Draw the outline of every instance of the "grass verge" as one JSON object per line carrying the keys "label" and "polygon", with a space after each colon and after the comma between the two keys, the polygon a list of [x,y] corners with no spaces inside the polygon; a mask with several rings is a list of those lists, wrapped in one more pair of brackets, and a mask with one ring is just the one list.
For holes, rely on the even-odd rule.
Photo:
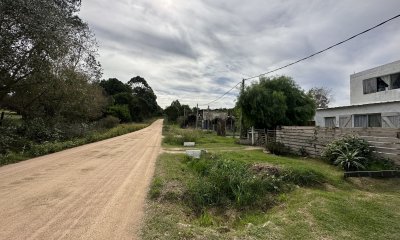
{"label": "grass verge", "polygon": [[[181,154],[162,154],[157,162],[154,181],[150,190],[145,222],[142,232],[142,239],[344,239],[398,239],[400,215],[400,179],[344,179],[342,170],[318,160],[299,158],[280,157],[266,154],[261,151],[230,151],[218,153],[218,158],[254,166],[268,166],[284,170],[288,179],[281,180],[290,187],[275,192],[271,191],[266,193],[267,201],[262,201],[265,205],[256,205],[252,207],[245,207],[226,200],[221,204],[209,204],[199,209],[195,209],[188,201],[192,184],[200,179],[204,186],[209,182],[206,163],[194,163]],[[230,181],[228,176],[223,176],[220,171],[218,176]]]}
{"label": "grass verge", "polygon": [[195,142],[196,144],[195,149],[206,149],[221,150],[244,149],[246,146],[235,144],[238,139],[231,137],[217,136],[215,132],[211,131],[204,130],[186,129],[182,129],[175,125],[164,125],[163,130],[163,135],[165,136],[163,142],[163,146],[166,148],[170,148],[183,147],[183,142]]}
{"label": "grass verge", "polygon": [[18,162],[34,157],[40,156],[52,153],[86,144],[95,142],[118,136],[143,129],[151,124],[150,122],[140,124],[136,123],[126,124],[121,124],[113,128],[106,130],[98,132],[94,132],[90,134],[83,138],[79,138],[71,140],[59,142],[49,142],[42,144],[38,144],[31,146],[28,151],[22,151],[17,153],[11,152],[4,156],[0,156],[0,166]]}

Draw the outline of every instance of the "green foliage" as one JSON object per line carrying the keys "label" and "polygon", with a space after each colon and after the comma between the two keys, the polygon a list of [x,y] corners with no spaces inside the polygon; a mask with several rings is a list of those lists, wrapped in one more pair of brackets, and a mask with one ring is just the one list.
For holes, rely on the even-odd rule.
{"label": "green foliage", "polygon": [[132,117],[131,117],[128,105],[112,105],[114,106],[110,106],[107,110],[107,114],[108,114],[117,118],[121,120],[121,122],[128,122],[132,121]]}
{"label": "green foliage", "polygon": [[291,153],[291,152],[290,148],[284,145],[283,143],[279,142],[268,142],[266,145],[267,150],[271,153],[277,155],[290,155]]}
{"label": "green foliage", "polygon": [[[122,135],[127,133],[136,131],[144,128],[148,126],[148,124],[121,124],[105,131],[95,131],[81,138],[73,139],[65,141],[60,141],[46,142],[39,144],[31,142],[24,138],[25,139],[18,138],[20,143],[18,144],[25,144],[20,147],[11,148],[7,149],[6,154],[0,154],[0,165],[3,165],[20,161],[27,159],[27,158],[39,156],[47,154],[82,145]],[[0,136],[0,143],[3,142],[1,134]]]}
{"label": "green foliage", "polygon": [[44,1],[5,0],[0,2],[0,20],[1,24],[0,33],[1,38],[0,43],[0,102],[9,109],[19,112],[24,119],[41,118],[55,118],[62,117],[71,121],[84,121],[97,119],[101,115],[106,100],[102,94],[101,90],[95,82],[100,78],[101,68],[96,59],[97,55],[97,48],[95,40],[87,25],[79,17],[80,1],[76,0],[66,1],[42,0]]}
{"label": "green foliage", "polygon": [[165,108],[164,112],[167,117],[167,120],[172,123],[177,121],[178,117],[183,115],[183,110],[182,106],[178,100],[176,100],[172,102],[171,105]]}
{"label": "green foliage", "polygon": [[282,183],[280,179],[273,176],[254,174],[248,165],[242,162],[223,159],[213,157],[206,160],[202,159],[198,160],[194,159],[195,163],[189,163],[190,168],[195,171],[198,175],[189,185],[187,195],[188,202],[196,211],[200,211],[208,206],[227,206],[232,205],[238,207],[249,207],[257,205],[262,206],[266,198],[266,194],[276,192]]}
{"label": "green foliage", "polygon": [[115,78],[111,78],[107,80],[102,80],[99,85],[102,86],[107,94],[113,98],[113,102],[109,108],[112,108],[116,106],[126,106],[129,111],[130,118],[124,113],[121,117],[116,114],[114,116],[118,117],[124,122],[133,121],[140,122],[144,120],[152,117],[161,115],[160,110],[161,109],[158,105],[156,101],[157,98],[152,89],[148,84],[144,78],[138,76],[133,78],[126,84],[122,82]]}
{"label": "green foliage", "polygon": [[260,128],[274,128],[279,125],[302,125],[311,120],[315,113],[315,101],[309,96],[294,82],[292,78],[284,76],[279,77],[265,78],[260,78],[259,82],[253,84],[247,87],[243,93],[239,96],[238,105],[242,110],[244,118],[248,124]]}
{"label": "green foliage", "polygon": [[104,118],[100,119],[96,124],[98,128],[103,129],[109,129],[115,127],[120,123],[120,119],[116,117],[112,116],[109,115]]}
{"label": "green foliage", "polygon": [[368,168],[369,161],[373,159],[373,149],[366,140],[360,138],[356,136],[347,136],[335,140],[326,146],[322,155],[324,159],[328,160],[329,162],[333,164],[342,166],[345,170],[351,170]]}
{"label": "green foliage", "polygon": [[365,157],[362,157],[359,151],[360,150],[355,149],[349,150],[347,146],[345,144],[344,149],[338,149],[338,154],[339,154],[337,158],[334,162],[334,164],[339,166],[345,170],[346,171],[357,170],[361,170],[365,169],[365,166],[361,163],[365,162]]}
{"label": "green foliage", "polygon": [[[99,84],[105,91],[109,96],[111,96],[123,93],[129,93],[131,92],[131,88],[127,85],[115,78],[110,78],[107,80],[101,80]],[[126,104],[128,103],[124,103],[122,104]]]}
{"label": "green foliage", "polygon": [[29,120],[24,122],[22,129],[22,130],[27,138],[38,143],[42,143],[48,141],[53,141],[58,140],[62,138],[62,132],[60,129],[47,125],[50,124],[43,119],[41,118],[33,118],[35,119]]}

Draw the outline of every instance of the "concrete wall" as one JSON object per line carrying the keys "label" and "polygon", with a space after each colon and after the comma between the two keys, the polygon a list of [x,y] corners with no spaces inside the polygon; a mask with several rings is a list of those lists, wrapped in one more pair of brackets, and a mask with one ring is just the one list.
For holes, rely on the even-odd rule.
{"label": "concrete wall", "polygon": [[[336,117],[336,127],[339,127],[339,116],[345,116],[359,114],[368,114],[381,113],[382,117],[400,115],[400,101],[395,102],[381,103],[374,104],[362,105],[349,106],[332,108],[324,109],[317,109],[315,117],[316,126],[325,127],[325,117]],[[354,127],[354,123],[353,121],[350,127]],[[390,127],[383,124],[382,127]],[[394,127],[400,127],[399,125]]]}
{"label": "concrete wall", "polygon": [[400,60],[395,62],[384,65],[374,68],[357,73],[350,76],[350,104],[353,105],[362,104],[400,100],[400,89],[396,89],[379,92],[367,94],[363,94],[363,80],[369,79],[371,78],[383,76],[400,72]]}

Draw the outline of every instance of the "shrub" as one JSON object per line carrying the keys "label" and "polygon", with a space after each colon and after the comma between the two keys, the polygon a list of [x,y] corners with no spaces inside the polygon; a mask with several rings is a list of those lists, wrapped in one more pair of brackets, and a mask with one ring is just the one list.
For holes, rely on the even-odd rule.
{"label": "shrub", "polygon": [[109,129],[115,127],[120,123],[120,119],[114,116],[109,115],[104,118],[100,119],[96,124],[98,128],[103,129]]}
{"label": "shrub", "polygon": [[61,130],[52,126],[52,125],[41,118],[36,118],[29,120],[25,121],[22,127],[19,131],[24,132],[24,135],[29,139],[36,142],[41,143],[48,141],[53,141],[61,139],[63,134]]}
{"label": "shrub", "polygon": [[284,145],[283,143],[279,142],[270,142],[268,143],[267,143],[266,147],[269,152],[276,155],[289,155],[291,152],[290,148]]}
{"label": "shrub", "polygon": [[263,202],[268,192],[274,192],[279,190],[281,183],[281,179],[274,176],[258,175],[251,171],[250,166],[242,162],[216,158],[212,160],[209,159],[191,160],[195,162],[188,162],[190,168],[198,173],[198,177],[192,181],[188,188],[188,199],[194,208],[199,211],[208,206],[220,206],[233,205],[239,207],[247,207],[257,205]]}
{"label": "shrub", "polygon": [[365,162],[365,157],[362,157],[358,149],[353,149],[349,150],[347,146],[345,145],[343,150],[340,149],[338,150],[339,154],[337,158],[334,162],[334,164],[339,166],[345,170],[348,171],[363,169],[365,169],[365,167],[362,162]]}
{"label": "shrub", "polygon": [[345,137],[335,140],[329,144],[327,146],[322,154],[323,158],[327,160],[332,164],[344,166],[343,169],[354,169],[365,168],[368,166],[368,162],[373,158],[373,148],[369,145],[367,141],[356,136],[345,136]]}
{"label": "shrub", "polygon": [[129,110],[129,106],[127,105],[112,105],[114,106],[110,106],[107,110],[107,114],[108,114],[117,118],[121,120],[121,122],[128,122],[132,121],[132,118]]}

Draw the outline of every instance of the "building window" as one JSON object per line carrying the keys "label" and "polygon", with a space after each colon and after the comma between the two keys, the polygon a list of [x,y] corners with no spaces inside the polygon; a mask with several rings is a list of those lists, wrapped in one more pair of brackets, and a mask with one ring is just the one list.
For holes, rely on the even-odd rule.
{"label": "building window", "polygon": [[393,74],[374,78],[363,80],[363,93],[366,94],[374,93],[393,89],[399,89],[400,87],[400,73],[395,73],[397,74]]}
{"label": "building window", "polygon": [[373,78],[369,79],[363,80],[363,93],[366,94],[373,93],[377,92],[377,83],[376,78]]}
{"label": "building window", "polygon": [[390,89],[396,89],[400,88],[400,73],[396,73],[398,74],[394,74],[390,75],[391,80],[391,84]]}
{"label": "building window", "polygon": [[363,115],[354,115],[354,127],[382,127],[382,119],[381,114],[367,114]]}
{"label": "building window", "polygon": [[325,117],[325,127],[334,128],[336,127],[336,117]]}
{"label": "building window", "polygon": [[388,80],[391,78],[388,76],[386,77],[378,77],[377,80],[377,90],[378,92],[387,90],[389,86],[388,83],[386,83],[383,79],[387,79],[388,82],[389,82]]}

